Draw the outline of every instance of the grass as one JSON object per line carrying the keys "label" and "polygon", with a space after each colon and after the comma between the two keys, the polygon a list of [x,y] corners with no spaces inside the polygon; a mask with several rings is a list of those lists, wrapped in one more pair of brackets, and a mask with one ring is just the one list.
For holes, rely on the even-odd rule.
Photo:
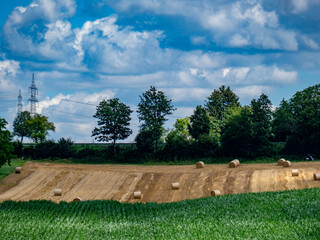
{"label": "grass", "polygon": [[145,239],[287,239],[320,239],[320,189],[305,189],[300,190],[281,192],[251,193],[246,194],[230,195],[162,204],[150,203],[125,204],[113,201],[92,201],[68,203],[64,202],[57,204],[47,201],[14,202],[8,201],[0,204],[0,225],[1,239]]}
{"label": "grass", "polygon": [[0,169],[0,181],[4,178],[9,175],[14,171],[16,167],[23,166],[25,164],[26,160],[18,159],[15,159],[11,160],[11,162],[10,166],[7,164],[3,165]]}

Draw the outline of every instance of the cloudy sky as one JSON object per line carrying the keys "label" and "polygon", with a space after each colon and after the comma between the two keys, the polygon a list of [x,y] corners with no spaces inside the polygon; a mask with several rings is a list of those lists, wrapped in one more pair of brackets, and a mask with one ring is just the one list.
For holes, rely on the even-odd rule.
{"label": "cloudy sky", "polygon": [[[268,95],[274,105],[278,105],[282,98],[289,99],[295,92],[320,82],[320,0],[131,0],[12,0],[0,2],[0,116],[6,118],[11,128],[17,111],[17,96],[20,88],[22,92],[25,111],[31,107],[26,103],[29,96],[28,91],[34,72],[36,84],[39,90],[37,112],[46,115],[56,125],[56,132],[51,134],[49,138],[71,137],[75,142],[92,142],[91,133],[96,121],[92,116],[95,112],[95,106],[103,99],[117,97],[134,110],[139,102],[139,96],[152,85],[165,92],[172,100],[177,110],[169,119],[166,127],[171,127],[175,119],[191,115],[196,105],[203,104],[212,91],[223,84],[231,87],[240,98],[240,102],[244,105],[264,92]],[[126,142],[133,141],[139,125],[135,111],[132,115],[132,126],[134,133]]]}

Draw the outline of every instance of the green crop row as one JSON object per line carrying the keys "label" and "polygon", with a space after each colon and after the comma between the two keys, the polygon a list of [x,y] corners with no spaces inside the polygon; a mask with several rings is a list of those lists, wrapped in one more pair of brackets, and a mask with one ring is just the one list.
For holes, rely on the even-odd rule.
{"label": "green crop row", "polygon": [[126,204],[113,201],[89,201],[68,203],[64,202],[58,204],[47,201],[40,201],[18,202],[7,201],[0,204],[0,239],[107,239],[278,239],[320,239],[320,189],[305,189],[292,191],[280,192],[254,193],[223,196],[163,204],[147,203]]}

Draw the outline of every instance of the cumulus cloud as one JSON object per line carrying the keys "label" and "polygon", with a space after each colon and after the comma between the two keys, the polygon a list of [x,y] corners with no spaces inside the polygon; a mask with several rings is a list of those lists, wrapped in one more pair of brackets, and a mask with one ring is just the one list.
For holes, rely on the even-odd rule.
{"label": "cumulus cloud", "polygon": [[17,74],[21,71],[19,62],[12,60],[2,60],[4,61],[0,61],[0,83],[1,89],[0,87],[0,92],[6,92],[16,90],[16,78]]}
{"label": "cumulus cloud", "polygon": [[47,97],[39,102],[39,106],[37,110],[38,113],[48,116],[50,121],[54,122],[56,129],[56,133],[51,133],[51,137],[58,139],[62,137],[70,137],[74,140],[78,141],[91,142],[91,133],[97,121],[93,117],[96,111],[96,106],[104,99],[109,99],[114,97],[116,93],[107,89],[102,91],[89,94],[84,92],[77,92],[73,94],[63,94],[61,93],[51,98]]}
{"label": "cumulus cloud", "polygon": [[251,86],[247,86],[239,88],[234,89],[234,92],[241,98],[246,99],[250,99],[259,97],[262,93],[268,94],[272,91],[272,87],[268,86],[260,85],[253,85]]}
{"label": "cumulus cloud", "polygon": [[257,65],[259,66],[249,67],[224,68],[211,72],[205,71],[200,74],[215,87],[223,84],[230,85],[240,84],[245,85],[250,85],[259,83],[270,84],[284,85],[289,84],[296,82],[298,73],[294,71],[286,71],[277,67],[278,66],[269,67],[261,65]]}
{"label": "cumulus cloud", "polygon": [[[106,0],[105,2],[116,9],[121,12],[152,12],[159,15],[175,15],[184,17],[188,21],[198,24],[203,30],[211,32],[212,37],[211,41],[221,46],[226,46],[237,47],[249,45],[252,47],[260,49],[280,49],[292,51],[297,50],[298,45],[295,32],[286,29],[280,25],[277,13],[274,11],[266,11],[262,6],[260,1],[218,1],[214,2],[197,0],[193,1],[183,0],[185,1],[174,1],[166,0],[154,1],[150,0],[126,1],[122,0],[118,1],[112,0]],[[190,41],[197,45],[205,43],[204,38],[195,37]]]}
{"label": "cumulus cloud", "polygon": [[205,99],[205,97],[209,96],[212,91],[212,90],[205,88],[170,88],[168,89],[163,89],[164,92],[175,102],[179,102],[184,101],[182,102],[193,101],[200,101]]}

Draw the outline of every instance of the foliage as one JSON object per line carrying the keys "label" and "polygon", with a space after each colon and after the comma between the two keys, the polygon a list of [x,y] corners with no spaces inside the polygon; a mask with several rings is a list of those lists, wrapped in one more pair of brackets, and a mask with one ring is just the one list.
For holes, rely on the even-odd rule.
{"label": "foliage", "polygon": [[161,137],[163,133],[163,126],[166,120],[167,122],[166,116],[171,114],[175,109],[172,104],[171,105],[172,100],[167,98],[162,91],[157,90],[154,86],[151,86],[150,89],[143,93],[140,97],[140,102],[138,105],[138,110],[137,110],[139,121],[142,122],[138,139],[140,139],[143,141],[147,141],[148,138],[155,144],[156,152],[158,147],[158,142]]}
{"label": "foliage", "polygon": [[190,121],[188,117],[186,117],[182,119],[177,119],[174,125],[174,129],[171,130],[166,137],[166,144],[164,148],[164,151],[169,158],[173,159],[176,155],[178,159],[184,158],[182,159],[188,158],[192,142],[191,137],[189,131]]}
{"label": "foliage", "polygon": [[239,111],[235,111],[229,114],[226,121],[224,128],[224,132],[221,138],[222,146],[225,154],[231,156],[235,156],[250,157],[252,153],[252,138],[253,132],[252,109],[249,107],[242,107]]}
{"label": "foliage", "polygon": [[253,193],[222,196],[162,204],[148,203],[125,204],[114,201],[89,201],[68,203],[64,202],[58,204],[47,201],[39,201],[19,202],[7,201],[0,204],[0,220],[1,238],[6,240],[17,239],[107,239],[213,239],[269,239],[273,240],[284,239],[320,239],[319,227],[320,223],[320,202],[319,198],[320,188],[311,189],[277,192]]}
{"label": "foliage", "polygon": [[277,142],[286,142],[288,137],[292,134],[294,126],[294,120],[292,112],[290,105],[287,101],[283,99],[280,104],[280,105],[273,114],[272,127],[272,131],[274,135],[274,140]]}
{"label": "foliage", "polygon": [[236,95],[230,88],[231,87],[225,87],[223,84],[218,90],[214,90],[208,98],[208,99],[205,104],[206,108],[211,116],[216,120],[223,120],[225,116],[225,114],[228,108],[239,107],[240,103],[238,102],[239,98]]}
{"label": "foliage", "polygon": [[31,131],[30,126],[31,128],[30,124],[31,118],[30,112],[26,111],[22,111],[15,119],[13,125],[13,134],[16,136],[22,137],[21,138],[20,142],[22,143],[23,142],[23,138],[26,137],[31,136],[32,129]]}
{"label": "foliage", "polygon": [[31,131],[28,137],[29,137],[34,140],[35,143],[41,143],[45,140],[47,135],[48,135],[48,131],[55,131],[55,127],[53,123],[48,121],[48,117],[44,116],[45,115],[36,114],[36,115],[31,118],[31,119],[26,121],[26,122],[29,127],[28,127]]}
{"label": "foliage", "polygon": [[292,128],[292,134],[291,134],[286,147],[292,151],[292,153],[300,154],[304,155],[310,153],[320,154],[319,146],[320,142],[320,84],[307,88],[302,91],[296,93],[290,100],[291,113],[293,117],[294,121],[294,125]]}
{"label": "foliage", "polygon": [[5,119],[1,118],[0,119],[0,169],[3,165],[8,164],[10,165],[11,158],[13,158],[12,152],[13,154],[14,148],[12,142],[11,143],[12,137],[10,131],[6,129],[6,125],[7,123]]}
{"label": "foliage", "polygon": [[252,115],[253,130],[252,135],[252,153],[257,156],[264,156],[268,153],[268,149],[271,145],[272,132],[271,129],[271,118],[272,114],[271,109],[272,104],[267,95],[263,93],[258,99],[254,99],[251,101]]}
{"label": "foliage", "polygon": [[58,146],[56,147],[58,148],[57,157],[64,158],[71,158],[74,154],[75,150],[74,148],[74,144],[71,138],[66,139],[64,138],[60,138],[57,143]]}
{"label": "foliage", "polygon": [[199,105],[198,105],[194,111],[193,115],[190,118],[189,132],[194,139],[199,140],[200,136],[203,135],[208,135],[210,134],[211,126],[211,119],[209,115],[209,114],[205,108]]}
{"label": "foliage", "polygon": [[129,106],[125,105],[124,103],[120,102],[118,98],[113,98],[106,101],[104,100],[100,102],[94,117],[99,119],[98,122],[98,128],[93,129],[92,135],[99,141],[112,141],[114,150],[115,153],[115,148],[116,140],[123,140],[132,134],[132,130],[129,127],[131,118],[130,115],[132,111]]}

